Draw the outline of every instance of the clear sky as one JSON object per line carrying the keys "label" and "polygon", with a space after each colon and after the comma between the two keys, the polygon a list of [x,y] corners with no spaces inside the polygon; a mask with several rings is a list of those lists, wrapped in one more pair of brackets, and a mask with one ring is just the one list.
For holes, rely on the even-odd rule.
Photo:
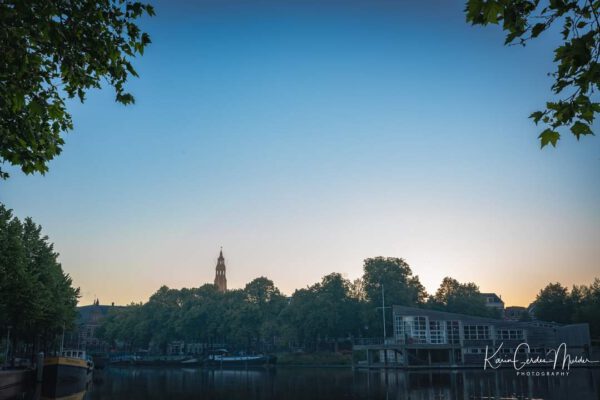
{"label": "clear sky", "polygon": [[509,305],[527,305],[550,280],[569,285],[590,283],[600,272],[600,139],[564,137],[557,149],[538,150],[537,129],[527,117],[549,100],[555,32],[546,33],[528,47],[503,47],[504,36],[498,27],[474,28],[464,23],[464,1],[239,1],[212,0],[195,2],[163,1],[156,4],[157,16],[142,22],[154,42],[135,64],[141,77],[129,83],[138,103],[128,107],[115,104],[113,90],[91,91],[85,104],[70,103],[75,129],[67,136],[63,154],[51,163],[47,176],[25,176],[13,168],[10,180],[0,183],[0,199],[20,217],[31,216],[54,242],[64,268],[81,288],[83,305],[98,297],[102,303],[144,301],[160,286],[190,287],[213,281],[218,248],[223,245],[230,288],[242,287],[254,277],[269,276],[285,294],[319,280],[334,270],[353,280],[362,274],[362,259],[378,255],[404,257],[430,293],[435,290],[445,275],[479,284],[481,290],[498,292]]}

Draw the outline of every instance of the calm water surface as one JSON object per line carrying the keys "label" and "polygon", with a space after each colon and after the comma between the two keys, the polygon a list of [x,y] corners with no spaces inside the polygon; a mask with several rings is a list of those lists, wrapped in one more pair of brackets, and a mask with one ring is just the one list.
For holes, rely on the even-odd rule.
{"label": "calm water surface", "polygon": [[270,370],[226,370],[111,367],[103,371],[96,371],[93,384],[84,396],[85,400],[158,399],[180,400],[187,399],[247,399],[251,400],[278,399],[306,400],[311,399],[486,399],[600,399],[600,369],[573,369],[568,377],[517,377],[513,370],[485,371],[478,370],[411,372],[396,370],[367,372],[363,370],[311,368],[278,368]]}

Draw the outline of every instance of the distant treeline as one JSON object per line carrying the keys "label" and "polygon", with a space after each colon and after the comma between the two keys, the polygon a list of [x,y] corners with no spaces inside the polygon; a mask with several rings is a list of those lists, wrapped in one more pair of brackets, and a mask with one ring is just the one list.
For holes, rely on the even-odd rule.
{"label": "distant treeline", "polygon": [[567,324],[572,323],[589,323],[592,338],[600,339],[600,278],[595,278],[594,282],[588,286],[584,285],[580,286],[574,285],[570,291],[559,283],[551,283],[539,292],[535,301],[534,314],[536,318],[545,321],[550,321]]}
{"label": "distant treeline", "polygon": [[[478,316],[501,318],[497,310],[486,306],[486,301],[474,283],[461,283],[452,278],[445,277],[435,294],[429,295],[404,259],[377,257],[365,259],[363,276],[353,281],[346,280],[338,273],[326,274],[319,283],[295,291],[291,297],[284,297],[271,280],[264,277],[256,278],[243,288],[220,293],[211,283],[197,288],[176,290],[163,286],[146,303],[114,308],[96,333],[113,345],[120,345],[131,350],[152,348],[164,352],[168,343],[175,340],[200,343],[226,343],[231,347],[262,350],[280,347],[318,349],[322,344],[335,345],[340,340],[359,337],[382,337],[382,284],[385,289],[385,306],[398,305],[413,306]],[[0,332],[10,331],[13,350],[18,344],[31,350],[51,348],[62,330],[74,328],[79,289],[73,288],[71,278],[63,272],[52,245],[41,232],[41,227],[28,218],[21,222],[10,211],[0,203]],[[537,319],[562,323],[588,322],[594,338],[600,337],[600,279],[596,279],[590,286],[574,286],[570,291],[556,282],[543,288],[536,298],[534,312]],[[388,336],[393,334],[392,314],[388,308],[386,326]],[[524,313],[521,319],[528,319],[530,314]]]}
{"label": "distant treeline", "polygon": [[[73,328],[75,319],[77,315],[76,308],[79,289],[73,288],[71,278],[63,272],[60,264],[57,260],[58,254],[53,250],[53,246],[41,232],[41,227],[28,218],[22,221],[12,215],[11,211],[0,203],[0,331],[3,339],[7,337],[9,329],[12,350],[9,354],[14,354],[16,350],[30,352],[49,349],[62,330]],[[6,353],[3,347],[2,356]]]}
{"label": "distant treeline", "polygon": [[[445,278],[434,295],[428,295],[419,280],[405,261],[399,258],[376,257],[364,260],[364,274],[360,279],[349,281],[336,272],[324,276],[320,282],[303,289],[296,290],[290,298],[284,297],[271,280],[264,277],[256,278],[241,289],[221,293],[210,283],[197,288],[176,290],[163,286],[144,304],[135,304],[114,310],[97,332],[111,343],[131,350],[151,348],[155,351],[165,351],[168,342],[176,340],[200,343],[225,343],[232,348],[266,350],[286,347],[310,350],[322,349],[324,344],[333,349],[338,341],[348,338],[382,336],[381,285],[385,285],[385,306],[394,305],[414,306],[484,317],[501,318],[499,311],[486,306],[486,302],[475,283],[461,283],[451,278]],[[591,286],[574,288],[570,295],[561,297],[564,292],[555,293],[555,285],[550,285],[541,291],[537,298],[536,314],[539,319],[560,322],[590,322],[594,335],[599,336],[597,314],[600,303],[600,282],[597,278]],[[387,309],[387,334],[392,335],[393,321]],[[568,303],[571,309],[560,309],[562,303]],[[525,312],[520,319],[529,319],[529,315]],[[577,302],[571,299],[576,292]]]}
{"label": "distant treeline", "polygon": [[[496,311],[488,308],[476,285],[459,283],[447,277],[435,296],[428,297],[423,286],[405,261],[399,258],[366,258],[363,277],[352,282],[335,273],[324,276],[320,282],[306,288],[296,290],[290,298],[284,296],[270,279],[263,277],[256,278],[243,288],[220,293],[211,283],[196,288],[176,290],[163,286],[144,304],[132,304],[124,308],[115,309],[100,328],[97,333],[114,345],[119,343],[130,349],[151,348],[157,351],[164,351],[168,342],[175,340],[203,343],[226,343],[231,347],[261,350],[280,347],[298,347],[306,349],[319,349],[324,342],[334,346],[340,339],[356,337],[381,337],[383,329],[381,309],[376,309],[382,305],[382,284],[384,285],[386,306],[395,305],[424,306],[450,311],[490,317],[499,317]],[[392,333],[391,311],[387,310],[387,332]]]}

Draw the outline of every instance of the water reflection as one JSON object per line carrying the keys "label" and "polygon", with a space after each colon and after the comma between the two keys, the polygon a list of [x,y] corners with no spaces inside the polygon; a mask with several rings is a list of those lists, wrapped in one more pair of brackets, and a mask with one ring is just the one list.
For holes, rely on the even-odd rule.
{"label": "water reflection", "polygon": [[250,399],[254,400],[273,399],[409,399],[414,400],[467,399],[600,399],[600,370],[579,369],[572,371],[568,377],[516,377],[514,370],[486,371],[476,370],[411,372],[398,370],[378,371],[353,371],[349,369],[280,368],[269,370],[226,370],[139,368],[111,368],[104,371],[102,379],[96,379],[92,387],[85,396],[85,400],[112,399]]}

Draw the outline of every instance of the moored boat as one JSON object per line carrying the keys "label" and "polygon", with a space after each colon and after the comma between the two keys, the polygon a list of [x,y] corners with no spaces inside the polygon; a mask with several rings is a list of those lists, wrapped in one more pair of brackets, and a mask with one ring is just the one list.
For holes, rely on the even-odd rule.
{"label": "moored boat", "polygon": [[85,390],[87,383],[91,380],[94,368],[94,364],[91,358],[86,355],[85,351],[75,350],[65,350],[54,356],[50,356],[44,359],[43,375],[42,382],[42,392],[44,396],[51,397],[61,397]]}
{"label": "moored boat", "polygon": [[214,354],[208,356],[206,360],[207,365],[227,367],[230,366],[261,366],[274,365],[278,359],[274,356],[260,354],[258,355],[239,355],[235,356],[222,354]]}

